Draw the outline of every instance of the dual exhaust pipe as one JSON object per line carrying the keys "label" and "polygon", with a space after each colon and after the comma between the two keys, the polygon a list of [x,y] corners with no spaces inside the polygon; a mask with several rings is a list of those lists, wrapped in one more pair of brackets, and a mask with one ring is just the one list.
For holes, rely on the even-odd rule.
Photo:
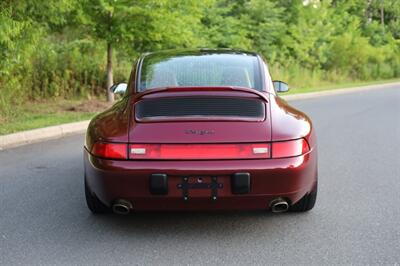
{"label": "dual exhaust pipe", "polygon": [[[126,215],[130,213],[133,208],[133,206],[131,202],[123,199],[119,199],[112,205],[112,209],[114,213],[122,215]],[[270,208],[273,213],[280,213],[288,211],[289,207],[288,203],[285,199],[281,198],[277,198],[273,200],[272,200],[270,204]]]}
{"label": "dual exhaust pipe", "polygon": [[273,200],[272,200],[270,204],[271,211],[274,213],[282,213],[288,211],[289,207],[289,205],[287,201],[285,199],[281,198],[277,198]]}

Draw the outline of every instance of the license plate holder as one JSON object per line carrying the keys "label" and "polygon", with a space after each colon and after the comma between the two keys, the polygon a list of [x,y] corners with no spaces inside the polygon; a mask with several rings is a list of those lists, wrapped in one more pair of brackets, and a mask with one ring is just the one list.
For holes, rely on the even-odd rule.
{"label": "license plate holder", "polygon": [[211,200],[216,201],[218,197],[218,190],[223,188],[223,183],[218,183],[218,176],[183,176],[181,179],[181,183],[177,183],[177,188],[182,191],[182,196],[184,201],[189,201],[190,195],[194,194],[193,196],[201,197],[205,197],[210,196]]}

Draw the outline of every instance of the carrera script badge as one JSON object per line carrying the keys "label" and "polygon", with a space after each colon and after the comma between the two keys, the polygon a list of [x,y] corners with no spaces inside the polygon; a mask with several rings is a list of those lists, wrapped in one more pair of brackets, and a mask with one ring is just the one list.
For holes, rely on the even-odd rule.
{"label": "carrera script badge", "polygon": [[185,134],[200,135],[206,135],[215,134],[215,131],[213,130],[196,130],[188,129],[190,130],[185,130]]}

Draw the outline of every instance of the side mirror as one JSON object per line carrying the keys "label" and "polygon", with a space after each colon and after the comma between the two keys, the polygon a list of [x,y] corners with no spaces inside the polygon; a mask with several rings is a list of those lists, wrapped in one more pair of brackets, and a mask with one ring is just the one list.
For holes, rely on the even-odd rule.
{"label": "side mirror", "polygon": [[119,83],[115,84],[110,87],[110,91],[114,93],[115,94],[123,95],[126,92],[127,88],[127,83]]}
{"label": "side mirror", "polygon": [[285,92],[289,91],[289,87],[287,83],[280,81],[273,81],[273,83],[274,87],[277,92]]}

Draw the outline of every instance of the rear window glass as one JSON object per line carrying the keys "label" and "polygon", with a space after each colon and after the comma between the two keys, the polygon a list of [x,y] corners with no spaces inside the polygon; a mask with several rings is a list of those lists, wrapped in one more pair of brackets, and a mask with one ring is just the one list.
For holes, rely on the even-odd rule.
{"label": "rear window glass", "polygon": [[151,54],[145,57],[142,64],[140,83],[140,91],[148,89],[166,87],[185,87],[200,86],[204,87],[223,86],[232,86],[252,88],[257,90],[261,90],[260,77],[260,71],[257,57],[253,55],[243,54],[223,54],[213,53],[209,54],[205,53],[177,55],[171,55],[163,53],[155,54]]}

